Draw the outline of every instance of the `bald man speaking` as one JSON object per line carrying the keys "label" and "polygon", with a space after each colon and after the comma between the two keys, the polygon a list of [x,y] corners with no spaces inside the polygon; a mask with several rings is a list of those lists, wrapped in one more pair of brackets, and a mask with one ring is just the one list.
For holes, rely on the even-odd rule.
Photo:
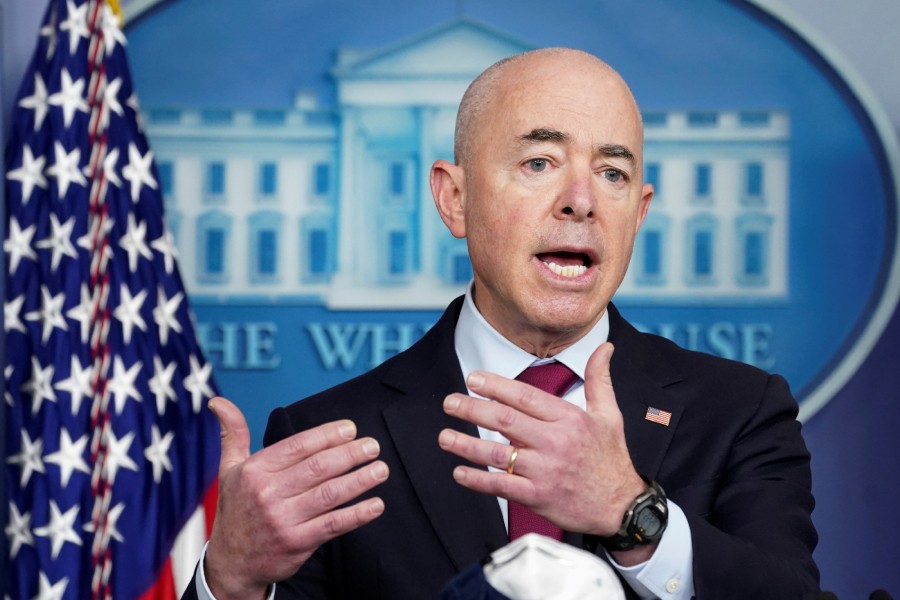
{"label": "bald man speaking", "polygon": [[642,178],[643,129],[639,109],[625,82],[611,67],[592,55],[569,49],[542,49],[507,58],[486,70],[468,88],[458,111],[454,162],[439,160],[430,169],[431,188],[440,217],[453,235],[467,240],[474,276],[465,296],[454,300],[436,325],[414,346],[360,377],[271,414],[262,450],[250,456],[247,424],[237,407],[221,397],[209,403],[223,425],[219,507],[211,538],[186,598],[246,599],[251,598],[436,599],[446,581],[524,532],[536,531],[598,554],[615,568],[630,598],[766,600],[815,597],[818,590],[809,459],[796,418],[797,406],[784,380],[749,366],[683,349],[664,339],[637,331],[619,314],[611,300],[626,273],[636,235],[650,207],[653,190]]}

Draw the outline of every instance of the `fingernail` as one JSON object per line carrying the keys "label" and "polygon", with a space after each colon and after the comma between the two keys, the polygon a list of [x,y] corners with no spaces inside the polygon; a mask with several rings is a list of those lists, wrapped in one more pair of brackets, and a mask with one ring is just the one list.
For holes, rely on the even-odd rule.
{"label": "fingernail", "polygon": [[383,513],[385,507],[384,502],[380,498],[376,498],[369,506],[370,514],[375,515],[379,515]]}
{"label": "fingernail", "polygon": [[470,373],[467,379],[467,384],[470,389],[476,389],[481,387],[484,383],[484,377],[480,372],[475,371],[475,372]]}
{"label": "fingernail", "polygon": [[363,443],[363,449],[366,455],[371,456],[375,456],[379,454],[380,447],[377,441],[373,439],[370,439]]}
{"label": "fingernail", "polygon": [[372,469],[372,475],[377,479],[385,479],[388,474],[388,469],[386,464],[382,462],[378,462],[373,464]]}
{"label": "fingernail", "polygon": [[439,435],[439,444],[442,448],[446,448],[451,446],[455,438],[455,434],[449,430],[443,430]]}
{"label": "fingernail", "polygon": [[354,423],[350,421],[345,421],[340,423],[339,428],[339,433],[343,438],[348,439],[353,439],[356,434],[356,428]]}
{"label": "fingernail", "polygon": [[208,409],[215,414],[216,414],[216,408],[215,399],[210,399],[208,403]]}
{"label": "fingernail", "polygon": [[461,467],[456,467],[453,472],[453,478],[458,482],[463,482],[466,478],[466,474],[465,470]]}
{"label": "fingernail", "polygon": [[445,398],[444,405],[445,410],[451,410],[449,411],[455,410],[459,407],[460,403],[460,399],[454,395],[450,395]]}

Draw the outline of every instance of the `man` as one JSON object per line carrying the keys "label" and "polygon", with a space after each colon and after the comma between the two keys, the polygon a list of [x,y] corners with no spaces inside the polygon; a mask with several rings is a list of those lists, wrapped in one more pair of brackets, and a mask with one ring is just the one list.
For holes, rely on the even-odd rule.
{"label": "man", "polygon": [[[636,332],[609,303],[626,272],[635,238],[654,191],[642,182],[642,126],[637,105],[622,78],[597,58],[575,50],[547,49],[509,58],[488,69],[466,90],[457,121],[455,164],[437,160],[431,170],[431,187],[440,216],[453,235],[466,238],[475,277],[464,300],[459,298],[419,343],[368,374],[270,415],[265,449],[249,457],[246,424],[235,406],[222,398],[210,402],[223,427],[219,510],[196,588],[220,598],[263,598],[275,580],[277,598],[432,598],[458,572],[508,542],[506,523],[514,505],[523,505],[565,531],[566,542],[593,549],[616,568],[634,598],[803,598],[815,594],[819,576],[811,556],[817,537],[811,521],[809,458],[796,421],[796,406],[783,380],[743,365],[683,350],[663,339]],[[580,377],[560,398],[515,379],[524,369],[551,357]]]}

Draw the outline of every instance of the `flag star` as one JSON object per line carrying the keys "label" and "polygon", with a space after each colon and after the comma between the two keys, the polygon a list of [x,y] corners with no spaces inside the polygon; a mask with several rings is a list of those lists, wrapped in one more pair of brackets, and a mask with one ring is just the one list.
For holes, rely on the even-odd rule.
{"label": "flag star", "polygon": [[104,127],[108,125],[110,112],[115,112],[119,117],[124,117],[124,110],[118,99],[118,94],[122,84],[122,78],[117,78],[106,84],[103,93],[104,104],[103,119],[101,125]]}
{"label": "flag star", "polygon": [[118,17],[108,4],[104,4],[102,15],[102,22],[101,26],[103,34],[103,39],[107,55],[111,54],[115,48],[117,43],[126,46],[126,39],[121,29]]}
{"label": "flag star", "polygon": [[172,274],[177,254],[174,243],[174,239],[169,229],[166,227],[162,235],[158,238],[150,243],[151,247],[163,255],[165,268],[167,274]]}
{"label": "flag star", "polygon": [[101,252],[105,260],[112,260],[113,254],[111,246],[107,243],[101,245],[101,241],[107,239],[111,230],[114,226],[115,220],[108,217],[103,217],[96,238],[90,227],[82,237],[79,238],[75,244],[92,254]]}
{"label": "flag star", "polygon": [[[125,507],[125,503],[121,502],[114,507],[111,508],[105,516],[105,521],[100,528],[107,544],[109,537],[123,543],[125,539],[117,528],[117,523]],[[94,532],[98,529],[93,522],[89,522],[84,525],[84,530],[90,532]]]}
{"label": "flag star", "polygon": [[114,485],[118,471],[122,468],[137,472],[139,471],[137,464],[131,458],[128,454],[131,445],[135,436],[135,432],[130,432],[120,439],[109,429],[104,436],[106,439],[106,458],[103,464],[103,475],[110,485]]}
{"label": "flag star", "polygon": [[126,102],[127,105],[132,109],[135,114],[135,118],[140,132],[144,132],[143,116],[140,109],[139,99],[136,92],[133,92]]}
{"label": "flag star", "polygon": [[50,518],[47,525],[33,529],[36,536],[51,538],[51,559],[56,560],[64,544],[68,542],[81,546],[83,541],[75,531],[74,524],[80,509],[77,503],[64,513],[61,512],[55,500],[50,499]]}
{"label": "flag star", "polygon": [[132,296],[126,284],[122,284],[121,289],[120,302],[113,312],[113,314],[122,324],[125,344],[130,342],[133,329],[136,325],[142,332],[147,330],[146,323],[140,313],[142,307],[147,295],[147,290],[141,290],[136,296]]}
{"label": "flag star", "polygon": [[35,79],[34,90],[32,95],[21,99],[18,103],[20,107],[34,110],[35,115],[34,128],[35,132],[39,130],[49,110],[48,97],[48,90],[39,72],[35,72]]}
{"label": "flag star", "polygon": [[16,504],[10,501],[9,508],[10,506],[8,521],[4,531],[9,541],[10,551],[10,558],[15,559],[20,548],[24,545],[34,546],[34,539],[31,530],[31,514],[27,511],[23,514],[19,513]]}
{"label": "flag star", "polygon": [[11,377],[14,371],[14,365],[8,364],[4,370],[4,375],[6,383],[4,394],[6,402],[10,407],[14,406],[14,402],[13,397],[9,389],[10,389],[9,385]]}
{"label": "flag star", "polygon": [[47,576],[44,572],[40,572],[39,577],[39,586],[38,595],[31,600],[62,600],[64,596],[69,580],[64,576],[54,584],[51,584]]}
{"label": "flag star", "polygon": [[142,185],[146,185],[152,189],[157,189],[157,183],[151,172],[151,168],[153,156],[153,152],[148,149],[147,153],[142,156],[136,145],[132,142],[128,147],[129,162],[122,170],[123,177],[131,182],[130,191],[133,202],[138,203],[140,192]]}
{"label": "flag star", "polygon": [[70,54],[75,54],[81,38],[90,38],[87,22],[87,17],[88,3],[84,3],[80,7],[76,7],[72,0],[67,0],[67,18],[60,24],[59,28],[63,31],[68,31]]}
{"label": "flag star", "polygon": [[121,181],[117,172],[117,164],[119,156],[119,148],[112,148],[104,159],[103,162],[103,175],[105,180],[117,187],[121,187]]}
{"label": "flag star", "polygon": [[49,364],[46,368],[42,368],[39,359],[35,356],[31,356],[32,370],[32,376],[30,380],[23,384],[22,389],[24,392],[32,394],[32,414],[35,415],[39,412],[44,399],[53,402],[57,402],[56,394],[52,386],[52,381],[55,370],[54,364]]}
{"label": "flag star", "polygon": [[116,410],[116,415],[121,415],[123,409],[129,397],[138,402],[142,399],[135,386],[136,380],[143,365],[141,361],[136,361],[131,367],[126,370],[124,363],[120,356],[116,356],[114,363],[114,374],[112,379],[107,382],[107,392],[112,395]]}
{"label": "flag star", "polygon": [[155,423],[151,429],[152,440],[150,445],[146,448],[144,454],[147,460],[152,462],[154,481],[159,484],[162,478],[163,471],[167,471],[171,472],[173,467],[168,455],[169,450],[174,437],[174,433],[170,431],[165,436],[161,437],[158,427]]}
{"label": "flag star", "polygon": [[[109,510],[105,517],[105,521],[100,528],[104,535],[106,540],[112,538],[120,542],[125,542],[124,538],[117,528],[117,523],[125,507],[125,503],[121,502]],[[91,520],[84,525],[84,530],[90,532],[95,532],[98,528]]]}
{"label": "flag star", "polygon": [[86,398],[92,398],[94,394],[93,381],[93,368],[90,363],[84,369],[81,365],[80,359],[73,354],[70,358],[71,362],[70,374],[68,378],[57,382],[54,386],[56,390],[69,393],[71,397],[71,409],[73,417],[78,415],[82,401]]}
{"label": "flag star", "polygon": [[64,290],[55,296],[51,296],[48,286],[42,285],[41,288],[42,302],[42,306],[40,310],[27,313],[25,316],[26,320],[40,321],[43,327],[42,332],[42,343],[45,344],[50,337],[54,328],[58,328],[64,331],[68,331],[68,326],[62,314],[62,307],[65,300],[65,294]]}
{"label": "flag star", "polygon": [[64,67],[61,76],[61,87],[60,91],[49,96],[48,103],[54,106],[59,106],[63,109],[64,125],[68,129],[73,121],[76,110],[86,113],[90,110],[84,96],[85,79],[81,79],[73,80],[68,70]]}
{"label": "flag star", "polygon": [[64,488],[67,486],[72,473],[76,470],[90,475],[90,470],[84,459],[84,454],[88,441],[87,433],[74,442],[73,442],[67,430],[63,428],[60,432],[60,446],[58,451],[47,455],[44,458],[45,463],[51,463],[59,466],[61,474],[61,483]]}
{"label": "flag star", "polygon": [[209,384],[212,365],[208,363],[201,365],[196,355],[190,355],[190,361],[191,373],[184,380],[184,387],[191,394],[192,402],[192,407],[195,414],[200,412],[203,399],[212,397],[213,392]]}
{"label": "flag star", "polygon": [[20,228],[18,221],[15,216],[11,216],[6,240],[4,241],[3,248],[9,255],[9,264],[10,274],[14,274],[20,262],[24,257],[33,260],[37,261],[37,256],[31,246],[31,242],[36,230],[36,225],[31,225],[24,229]]}
{"label": "flag star", "polygon": [[39,33],[40,37],[44,37],[48,38],[48,42],[46,58],[49,59],[53,56],[58,41],[57,36],[57,24],[58,20],[57,5],[53,5],[50,21],[40,29]]}
{"label": "flag star", "polygon": [[49,236],[43,240],[36,242],[35,247],[43,249],[52,249],[51,266],[51,270],[56,271],[63,255],[73,258],[77,258],[77,254],[74,247],[71,242],[71,236],[73,228],[75,224],[75,216],[70,217],[65,223],[60,224],[57,216],[54,212],[50,214],[51,226],[51,232]]}
{"label": "flag star", "polygon": [[66,312],[66,316],[71,319],[78,321],[80,324],[81,343],[87,343],[90,330],[94,317],[95,308],[93,299],[90,291],[86,283],[82,283],[80,291],[80,302],[76,305]]}
{"label": "flag star", "polygon": [[152,261],[153,255],[145,240],[147,223],[142,221],[139,225],[133,212],[128,214],[128,225],[126,233],[120,238],[119,245],[128,253],[129,265],[129,270],[134,273],[137,269],[139,257],[143,256],[145,258]]}
{"label": "flag star", "polygon": [[158,415],[163,416],[165,412],[166,404],[167,399],[173,402],[177,402],[177,397],[172,384],[174,376],[176,365],[174,361],[165,366],[159,356],[154,356],[154,376],[148,381],[150,390],[155,396]]}
{"label": "flag star", "polygon": [[42,474],[46,473],[45,466],[41,457],[43,450],[43,441],[39,438],[32,441],[26,429],[21,429],[21,450],[18,454],[7,457],[7,463],[21,465],[20,486],[24,488],[28,483],[32,474],[36,472]]}
{"label": "flag star", "polygon": [[11,180],[15,180],[20,182],[22,187],[22,205],[27,205],[35,186],[45,189],[47,189],[48,184],[43,172],[46,161],[46,156],[40,155],[35,158],[29,145],[25,144],[23,147],[23,160],[22,164],[19,168],[12,170],[7,173],[7,178]]}
{"label": "flag star", "polygon": [[168,337],[170,329],[178,333],[182,333],[182,327],[175,315],[184,297],[183,292],[178,292],[171,298],[167,299],[164,288],[161,285],[158,289],[158,301],[157,305],[153,310],[153,317],[159,328],[160,337],[163,345],[168,344]]}
{"label": "flag star", "polygon": [[47,169],[47,174],[56,178],[58,187],[59,197],[61,199],[65,196],[71,183],[76,183],[85,187],[87,186],[87,181],[78,166],[81,159],[81,150],[77,147],[73,149],[71,153],[66,153],[64,146],[59,141],[55,141],[54,145],[56,162]]}
{"label": "flag star", "polygon": [[28,333],[19,316],[26,296],[23,294],[4,303],[4,330],[7,332],[14,331],[18,331],[22,333]]}

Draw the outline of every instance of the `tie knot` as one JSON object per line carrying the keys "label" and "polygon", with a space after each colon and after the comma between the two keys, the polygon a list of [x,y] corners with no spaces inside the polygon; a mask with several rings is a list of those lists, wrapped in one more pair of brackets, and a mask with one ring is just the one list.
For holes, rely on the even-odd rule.
{"label": "tie knot", "polygon": [[555,361],[553,362],[526,368],[516,379],[529,384],[555,396],[563,396],[576,382],[580,381],[580,377],[564,364]]}

